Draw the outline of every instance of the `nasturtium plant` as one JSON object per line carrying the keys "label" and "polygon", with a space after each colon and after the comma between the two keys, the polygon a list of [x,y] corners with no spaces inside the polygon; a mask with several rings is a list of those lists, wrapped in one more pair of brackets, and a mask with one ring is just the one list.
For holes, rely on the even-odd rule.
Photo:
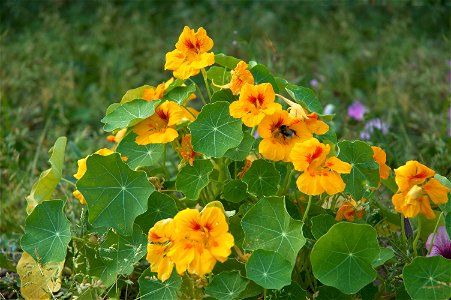
{"label": "nasturtium plant", "polygon": [[[50,154],[50,168],[42,173],[27,198],[27,214],[21,245],[23,252],[17,268],[23,298],[28,299],[56,299],[61,288],[77,298],[184,299],[373,299],[379,296],[390,298],[405,296],[414,299],[447,299],[451,297],[450,250],[450,180],[414,159],[399,166],[388,166],[387,161],[392,162],[383,149],[366,141],[344,141],[335,131],[344,116],[331,114],[315,91],[290,78],[285,78],[258,61],[244,61],[237,57],[213,53],[214,42],[203,27],[195,30],[185,26],[173,50],[167,53],[163,68],[173,75],[164,82],[148,82],[126,91],[121,100],[108,106],[102,120],[109,147],[100,141],[94,153],[86,153],[74,163],[71,155],[65,156],[67,140],[64,136],[57,140]],[[71,175],[64,163],[72,163],[77,172]],[[72,276],[71,285],[62,276]]]}

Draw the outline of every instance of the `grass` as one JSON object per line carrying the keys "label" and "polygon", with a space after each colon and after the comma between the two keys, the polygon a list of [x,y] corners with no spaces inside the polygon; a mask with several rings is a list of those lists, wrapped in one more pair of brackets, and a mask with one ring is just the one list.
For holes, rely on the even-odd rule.
{"label": "grass", "polygon": [[[314,5],[293,1],[195,1],[111,2],[101,1],[75,2],[59,0],[45,1],[19,1],[5,0],[0,5],[1,66],[0,71],[1,123],[1,181],[0,185],[1,203],[0,232],[5,233],[0,243],[3,249],[20,235],[25,217],[25,198],[41,171],[47,169],[48,151],[58,136],[68,136],[67,164],[64,173],[68,177],[76,171],[76,160],[107,144],[100,120],[109,104],[118,101],[127,89],[146,84],[156,85],[172,75],[163,71],[165,53],[172,49],[184,25],[196,28],[203,25],[215,42],[214,51],[264,63],[274,72],[294,83],[306,86],[314,79],[320,83],[316,89],[323,104],[334,104],[336,115],[334,124],[341,138],[356,139],[365,122],[355,122],[346,117],[346,109],[353,100],[359,99],[370,109],[367,118],[379,117],[391,125],[388,135],[374,134],[372,141],[386,148],[391,166],[398,166],[410,159],[417,159],[449,178],[451,171],[451,142],[447,132],[449,124],[449,78],[450,74],[449,7],[436,1],[417,5],[417,1],[382,5],[354,5],[333,1]],[[66,185],[62,184],[57,195],[75,203]]]}

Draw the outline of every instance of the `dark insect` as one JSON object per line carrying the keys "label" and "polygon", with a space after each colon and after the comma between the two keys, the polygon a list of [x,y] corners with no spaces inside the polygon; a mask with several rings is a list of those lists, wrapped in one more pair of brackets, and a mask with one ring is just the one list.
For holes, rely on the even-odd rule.
{"label": "dark insect", "polygon": [[281,125],[279,131],[280,129],[280,133],[283,135],[284,139],[286,138],[290,138],[297,134],[296,133],[296,132],[292,130],[287,126],[285,125]]}

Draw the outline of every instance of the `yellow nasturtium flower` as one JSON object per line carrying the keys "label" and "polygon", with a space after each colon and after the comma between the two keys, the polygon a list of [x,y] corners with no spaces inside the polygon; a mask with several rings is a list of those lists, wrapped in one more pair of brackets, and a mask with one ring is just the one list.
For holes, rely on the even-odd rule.
{"label": "yellow nasturtium flower", "polygon": [[243,61],[240,61],[237,65],[234,70],[231,71],[232,79],[231,77],[230,88],[233,94],[236,95],[240,94],[240,92],[245,83],[249,84],[254,85],[254,80],[253,76],[249,70],[248,69],[248,64]]}
{"label": "yellow nasturtium flower", "polygon": [[344,218],[345,219],[350,222],[354,221],[356,216],[360,220],[363,218],[365,211],[363,206],[361,206],[361,203],[365,202],[365,198],[357,202],[353,199],[351,197],[351,199],[343,201],[342,205],[339,208],[336,214],[336,220],[341,222]]}
{"label": "yellow nasturtium flower", "polygon": [[386,164],[386,155],[385,151],[381,148],[376,146],[372,146],[373,153],[373,158],[379,166],[379,169],[380,179],[386,179],[388,178],[390,173],[390,169]]}
{"label": "yellow nasturtium flower", "polygon": [[186,134],[186,135],[182,137],[181,144],[181,148],[177,149],[180,155],[183,159],[183,160],[187,162],[193,167],[194,159],[197,156],[201,156],[201,154],[194,151],[192,147],[191,140],[191,134]]}
{"label": "yellow nasturtium flower", "polygon": [[214,52],[209,52],[213,46],[213,41],[207,34],[204,28],[200,27],[196,32],[187,26],[185,26],[180,36],[178,41],[175,45],[176,49],[166,54],[166,61],[164,69],[167,70],[173,70],[174,77],[184,80],[199,73],[201,69],[214,64]]}
{"label": "yellow nasturtium flower", "polygon": [[347,174],[351,172],[352,166],[348,163],[342,161],[334,156],[327,158],[330,151],[330,146],[326,144],[320,143],[315,137],[308,140],[294,145],[291,154],[291,160],[296,170],[303,172],[298,178],[296,182],[299,189],[302,193],[310,195],[319,195],[325,192],[331,195],[344,191],[345,186],[344,182],[339,174]]}
{"label": "yellow nasturtium flower", "polygon": [[247,83],[242,87],[239,99],[231,103],[229,109],[230,115],[235,118],[241,118],[244,124],[249,127],[253,127],[259,124],[266,115],[271,115],[277,111],[282,110],[282,106],[278,103],[275,102],[275,94],[272,85],[268,83],[263,83],[255,86]]}
{"label": "yellow nasturtium flower", "polygon": [[450,189],[441,184],[438,180],[432,177],[436,174],[433,170],[422,164],[416,161],[409,161],[404,165],[394,170],[396,175],[395,180],[399,188],[396,194],[393,195],[392,200],[395,210],[401,213],[406,217],[410,218],[415,217],[418,213],[422,213],[428,218],[434,218],[435,214],[430,205],[430,200],[436,204],[442,204],[447,203]]}
{"label": "yellow nasturtium flower", "polygon": [[136,143],[140,145],[143,145],[159,143],[167,143],[172,141],[178,137],[178,133],[174,127],[185,118],[186,118],[187,112],[175,102],[170,101],[166,101],[155,109],[155,113],[153,115],[142,121],[133,127],[133,131],[137,134]]}

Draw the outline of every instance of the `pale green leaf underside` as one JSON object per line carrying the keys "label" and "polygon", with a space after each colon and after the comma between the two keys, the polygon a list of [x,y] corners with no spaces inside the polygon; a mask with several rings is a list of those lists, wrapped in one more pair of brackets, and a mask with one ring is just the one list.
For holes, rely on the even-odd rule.
{"label": "pale green leaf underside", "polygon": [[205,291],[207,295],[220,300],[232,300],[238,298],[240,293],[245,290],[246,286],[248,285],[249,281],[245,279],[240,275],[239,271],[232,271],[230,272],[223,272],[219,274],[214,276],[212,281],[207,287]]}
{"label": "pale green leaf underside", "polygon": [[119,234],[124,235],[131,235],[133,230],[133,223],[136,217],[147,210],[147,202],[148,198],[154,189],[147,179],[146,173],[142,171],[133,171],[123,162],[119,154],[115,153],[107,156],[103,156],[95,154],[87,158],[87,170],[83,177],[77,183],[77,188],[84,196],[87,202],[89,214],[89,222],[95,227],[106,227],[116,229]]}
{"label": "pale green leaf underside", "polygon": [[241,224],[245,234],[245,239],[243,243],[245,249],[251,250],[262,249],[277,252],[290,262],[294,266],[298,251],[302,248],[306,241],[303,235],[302,230],[303,222],[292,219],[286,210],[284,197],[264,197],[248,211],[242,220]]}
{"label": "pale green leaf underside", "polygon": [[230,116],[229,111],[229,102],[219,101],[214,103],[205,105],[194,122],[189,125],[192,136],[191,140],[194,151],[202,153],[207,156],[216,157],[222,157],[228,149],[238,146],[243,138],[242,123],[240,119],[236,119]]}
{"label": "pale green leaf underside", "polygon": [[180,171],[177,177],[176,182],[176,186],[177,190],[181,191],[187,198],[194,200],[198,199],[201,191],[204,187],[208,185],[209,181],[209,175],[213,170],[213,164],[208,160],[194,160],[193,166],[185,165]]}
{"label": "pale green leaf underside", "polygon": [[139,299],[146,300],[176,300],[181,287],[182,281],[180,277],[174,269],[169,279],[164,282],[158,280],[155,273],[151,273],[148,267],[141,275],[138,280],[139,285],[140,295]]}
{"label": "pale green leaf underside", "polygon": [[35,207],[33,211],[27,218],[25,224],[25,232],[20,243],[23,250],[30,254],[36,261],[43,265],[52,262],[57,262],[64,261],[68,244],[71,239],[70,224],[63,211],[65,202],[62,200],[51,200],[49,201],[44,201]]}
{"label": "pale green leaf underside", "polygon": [[160,161],[163,156],[164,150],[164,144],[156,144],[140,145],[136,144],[135,140],[137,135],[132,131],[127,134],[119,144],[116,150],[119,154],[120,152],[122,156],[127,157],[126,163],[133,169],[142,166],[151,166],[156,165]]}
{"label": "pale green leaf underside", "polygon": [[280,179],[280,175],[276,168],[273,165],[273,164],[264,160],[255,160],[252,164],[243,177],[243,181],[248,184],[248,191],[255,194],[259,197],[276,195]]}
{"label": "pale green leaf underside", "polygon": [[345,294],[354,294],[376,278],[376,272],[372,267],[372,263],[379,253],[379,247],[376,232],[371,226],[364,224],[358,224],[343,222],[334,225],[326,234],[319,238],[313,248],[310,256],[313,272],[317,279],[326,285],[335,287]]}
{"label": "pale green leaf underside", "polygon": [[414,300],[419,299],[442,300],[451,299],[451,260],[445,258],[441,256],[435,256],[433,257],[416,257],[412,262],[412,263],[404,267],[403,274],[405,287],[408,293]]}
{"label": "pale green leaf underside", "polygon": [[266,289],[280,289],[291,284],[291,275],[293,267],[291,266],[290,262],[283,258],[280,254],[273,252],[260,249],[253,252],[246,264],[246,271],[247,277]]}
{"label": "pale green leaf underside", "polygon": [[110,131],[135,125],[144,119],[150,116],[155,112],[155,107],[161,102],[157,100],[151,101],[140,99],[136,99],[129,102],[123,103],[108,114],[100,121],[105,124],[103,129],[106,131]]}

